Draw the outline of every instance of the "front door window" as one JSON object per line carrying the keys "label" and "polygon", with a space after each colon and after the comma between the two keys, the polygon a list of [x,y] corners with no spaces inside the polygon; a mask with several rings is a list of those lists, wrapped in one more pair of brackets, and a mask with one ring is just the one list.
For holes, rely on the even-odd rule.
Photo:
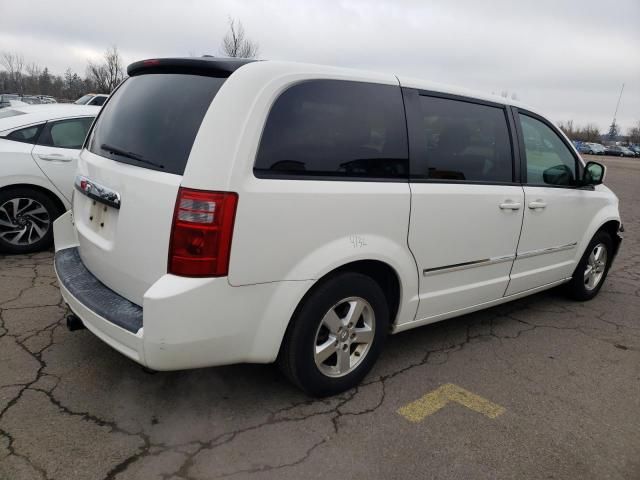
{"label": "front door window", "polygon": [[577,183],[576,160],[572,153],[560,138],[549,126],[534,118],[520,113],[520,119],[526,155],[526,176],[527,184],[534,185],[573,186]]}

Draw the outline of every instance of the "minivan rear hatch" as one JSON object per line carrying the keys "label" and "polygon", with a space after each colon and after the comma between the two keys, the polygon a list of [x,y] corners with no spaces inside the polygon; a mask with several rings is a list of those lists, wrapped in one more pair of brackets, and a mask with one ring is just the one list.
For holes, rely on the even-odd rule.
{"label": "minivan rear hatch", "polygon": [[74,218],[78,234],[80,257],[91,273],[107,286],[132,302],[142,306],[144,292],[167,271],[168,250],[175,202],[192,146],[204,118],[214,98],[229,75],[247,61],[189,58],[148,60],[131,64],[128,69],[129,76],[111,96],[96,120],[88,136],[79,162],[73,206]]}

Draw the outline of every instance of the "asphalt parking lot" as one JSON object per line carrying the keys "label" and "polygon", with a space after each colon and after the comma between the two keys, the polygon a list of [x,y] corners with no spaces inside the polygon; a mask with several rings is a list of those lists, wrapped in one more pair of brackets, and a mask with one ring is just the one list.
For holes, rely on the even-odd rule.
{"label": "asphalt parking lot", "polygon": [[27,256],[0,257],[0,479],[235,479],[365,478],[512,479],[640,479],[640,194],[640,159],[604,159],[609,169],[606,183],[618,193],[627,237],[600,296],[586,304],[569,301],[555,290],[487,310],[391,337],[377,366],[358,389],[324,400],[309,399],[293,387],[272,366],[245,365],[180,372],[148,374],[86,331],[70,333],[63,324],[66,310],[55,284],[51,251]]}

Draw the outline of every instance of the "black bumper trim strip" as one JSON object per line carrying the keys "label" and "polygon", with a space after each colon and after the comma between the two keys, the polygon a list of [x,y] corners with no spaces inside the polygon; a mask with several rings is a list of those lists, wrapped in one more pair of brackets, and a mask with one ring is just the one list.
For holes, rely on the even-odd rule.
{"label": "black bumper trim strip", "polygon": [[137,333],[143,324],[143,309],[110,289],[102,283],[86,268],[81,259],[77,247],[56,251],[55,258],[55,267],[59,282],[81,303],[88,309],[112,323],[132,333]]}

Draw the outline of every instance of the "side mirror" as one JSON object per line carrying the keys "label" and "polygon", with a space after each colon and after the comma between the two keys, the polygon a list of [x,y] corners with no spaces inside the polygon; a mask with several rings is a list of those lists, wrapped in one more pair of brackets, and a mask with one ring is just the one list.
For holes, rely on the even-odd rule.
{"label": "side mirror", "polygon": [[584,186],[593,186],[598,185],[603,183],[605,178],[606,172],[606,167],[598,162],[589,161],[585,167],[581,184]]}
{"label": "side mirror", "polygon": [[572,170],[568,166],[561,164],[549,168],[543,171],[543,179],[545,184],[552,185],[568,186],[569,185],[575,184]]}

